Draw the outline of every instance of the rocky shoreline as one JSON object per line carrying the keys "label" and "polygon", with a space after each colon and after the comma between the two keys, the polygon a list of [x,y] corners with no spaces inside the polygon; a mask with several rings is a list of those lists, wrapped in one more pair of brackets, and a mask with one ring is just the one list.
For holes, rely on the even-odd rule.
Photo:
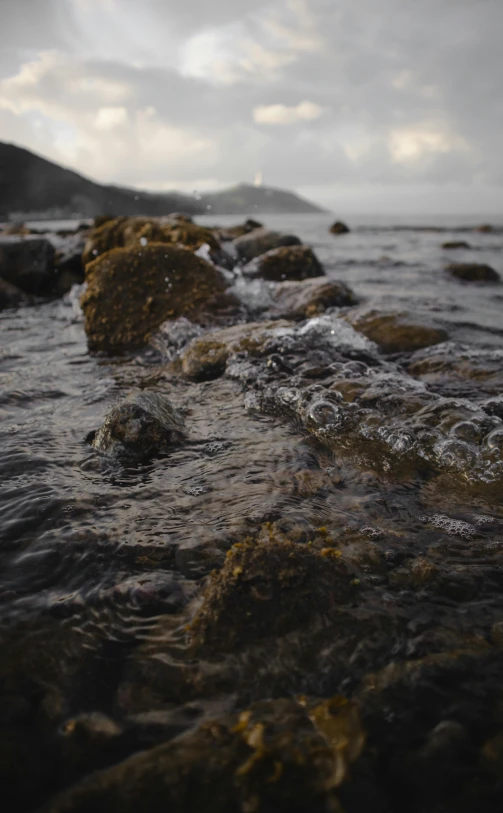
{"label": "rocky shoreline", "polygon": [[[135,478],[156,465],[168,479],[200,466],[185,489],[186,507],[172,546],[130,544],[93,525],[64,549],[72,572],[82,548],[123,575],[107,590],[63,597],[36,614],[15,614],[2,625],[0,787],[12,810],[57,813],[202,810],[234,813],[466,813],[499,811],[503,797],[503,347],[471,347],[455,341],[444,323],[403,310],[377,308],[325,271],[315,252],[293,235],[272,231],[253,220],[228,229],[201,227],[182,214],[162,218],[108,218],[89,231],[54,240],[32,235],[0,236],[1,306],[29,305],[43,297],[71,296],[83,321],[89,348],[117,384],[119,397],[82,441],[96,483]],[[499,274],[486,264],[449,263],[444,271],[459,286],[500,286]],[[124,613],[148,621],[148,634],[139,635],[120,622]],[[346,240],[347,228],[339,221],[331,228],[335,240]]]}

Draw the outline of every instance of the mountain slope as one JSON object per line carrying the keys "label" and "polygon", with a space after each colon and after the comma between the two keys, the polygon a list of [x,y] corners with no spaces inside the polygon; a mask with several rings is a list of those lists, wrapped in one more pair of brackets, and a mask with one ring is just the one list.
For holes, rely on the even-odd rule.
{"label": "mountain slope", "polygon": [[319,212],[323,210],[292,193],[276,189],[241,184],[228,190],[204,195],[198,199],[175,192],[159,194],[109,185],[101,185],[18,146],[0,142],[0,213],[6,215],[12,212],[33,213],[45,213],[49,216],[62,217],[78,213],[86,218],[104,214],[121,215],[162,215],[177,211],[193,214],[203,213],[220,214],[300,213]]}

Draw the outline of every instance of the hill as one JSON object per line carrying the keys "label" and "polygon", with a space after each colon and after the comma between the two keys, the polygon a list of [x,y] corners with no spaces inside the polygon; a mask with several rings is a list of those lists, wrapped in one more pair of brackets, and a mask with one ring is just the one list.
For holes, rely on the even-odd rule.
{"label": "hill", "polygon": [[0,142],[0,218],[11,213],[22,213],[27,217],[37,215],[57,218],[74,216],[91,217],[104,214],[123,215],[162,215],[177,211],[193,214],[211,213],[220,214],[319,212],[323,210],[291,193],[280,190],[241,184],[229,190],[204,195],[199,199],[176,192],[159,194],[110,185],[101,185],[16,145]]}

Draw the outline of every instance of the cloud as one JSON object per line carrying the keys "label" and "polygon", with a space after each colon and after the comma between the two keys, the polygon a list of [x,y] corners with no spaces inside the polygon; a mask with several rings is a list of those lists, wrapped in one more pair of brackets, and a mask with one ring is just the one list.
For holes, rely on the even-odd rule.
{"label": "cloud", "polygon": [[[396,0],[381,0],[377,10],[374,0],[258,0],[251,5],[243,0],[193,0],[186,4],[168,0],[14,0],[3,0],[0,15],[0,120],[1,135],[102,181],[166,188],[175,185],[204,188],[252,179],[257,169],[263,169],[265,184],[322,190],[325,203],[342,189],[394,188],[393,201],[408,189],[445,187],[457,206],[460,188],[474,201],[474,191],[500,186],[503,206],[503,163],[500,144],[503,116],[500,87],[502,0],[417,0],[414,4]],[[480,200],[496,200],[495,196],[480,192]]]}
{"label": "cloud", "polygon": [[320,117],[323,113],[323,107],[315,103],[308,101],[302,101],[296,106],[288,106],[281,104],[267,105],[254,108],[253,113],[253,118],[256,123],[260,124],[283,125],[293,124],[302,121],[311,121]]}

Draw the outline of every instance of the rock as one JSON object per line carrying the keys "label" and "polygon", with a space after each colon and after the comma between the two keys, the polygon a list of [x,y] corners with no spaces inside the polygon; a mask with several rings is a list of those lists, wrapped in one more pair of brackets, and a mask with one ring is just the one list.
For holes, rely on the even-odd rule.
{"label": "rock", "polygon": [[487,282],[491,283],[500,281],[500,276],[493,268],[486,264],[470,263],[452,263],[445,268],[453,276],[463,281],[476,282]]}
{"label": "rock", "polygon": [[450,342],[437,347],[421,350],[413,354],[408,363],[407,368],[409,373],[423,381],[430,389],[443,395],[473,398],[480,394],[497,395],[503,392],[503,351],[499,348],[481,348]]}
{"label": "rock", "polygon": [[228,553],[224,567],[217,573],[211,575],[204,594],[204,601],[191,626],[191,637],[197,648],[209,653],[233,651],[271,636],[282,636],[328,611],[330,607],[350,602],[355,594],[352,574],[330,547],[321,553],[272,534],[267,542],[246,540],[233,546]]}
{"label": "rock", "polygon": [[240,261],[247,262],[270,250],[286,246],[297,246],[302,244],[298,237],[291,235],[287,235],[264,228],[253,229],[249,234],[245,234],[234,241]]}
{"label": "rock", "polygon": [[245,277],[254,278],[258,277],[268,281],[301,280],[318,277],[325,275],[324,269],[312,249],[303,245],[295,245],[293,246],[285,246],[267,251],[243,266],[242,272]]}
{"label": "rock", "polygon": [[[356,705],[340,695],[325,701],[303,701],[279,698],[260,701],[241,712],[216,716],[176,739],[139,752],[123,762],[104,771],[96,771],[74,786],[63,791],[44,808],[46,813],[118,813],[143,813],[204,811],[208,813],[238,813],[242,811],[257,813],[289,813],[305,811],[337,811],[341,809],[335,794],[346,785],[362,785],[351,777],[352,767],[357,766],[365,745],[365,734]],[[376,789],[366,781],[365,793],[374,799]]]}
{"label": "rock", "polygon": [[55,284],[55,291],[62,295],[68,292],[74,284],[81,284],[84,280],[84,265],[82,261],[82,257],[86,242],[84,237],[80,234],[76,233],[65,238],[56,249],[55,262],[55,267],[57,276],[57,280]]}
{"label": "rock", "polygon": [[459,249],[470,249],[472,248],[470,244],[464,241],[452,241],[450,242],[445,242],[441,245],[443,249],[452,249],[450,250]]}
{"label": "rock", "polygon": [[488,224],[483,224],[477,227],[476,226],[476,231],[480,233],[491,233],[494,231],[494,227],[492,225]]}
{"label": "rock", "polygon": [[3,228],[2,234],[8,236],[25,236],[31,234],[32,232],[30,228],[26,227],[24,223],[13,223],[9,224]]}
{"label": "rock", "polygon": [[28,299],[24,293],[20,289],[0,278],[0,310],[15,307],[27,303]]}
{"label": "rock", "polygon": [[262,224],[252,219],[247,219],[245,223],[224,229],[219,229],[218,232],[220,239],[224,241],[230,241],[249,233],[256,229],[264,228]]}
{"label": "rock", "polygon": [[324,312],[328,307],[342,307],[355,305],[357,300],[350,288],[343,283],[323,277],[304,280],[300,282],[292,281],[278,283],[271,291],[271,296],[280,314],[285,318],[308,318]]}
{"label": "rock", "polygon": [[223,295],[228,285],[222,273],[212,265],[197,257],[188,249],[156,243],[143,247],[134,247],[112,250],[86,267],[87,287],[81,299],[89,347],[92,351],[119,352],[139,348],[146,344],[150,335],[167,319],[185,316],[192,321],[213,322],[232,302]]}
{"label": "rock", "polygon": [[224,372],[227,360],[233,353],[244,352],[252,354],[260,353],[264,345],[271,336],[271,331],[278,330],[290,324],[275,321],[261,322],[244,324],[210,332],[193,339],[183,352],[181,356],[181,366],[183,374],[188,378],[199,381],[210,380],[218,377]]}
{"label": "rock", "polygon": [[446,330],[442,327],[426,320],[420,321],[406,313],[379,311],[369,308],[350,310],[345,316],[348,322],[357,330],[376,343],[384,353],[410,352],[446,341],[448,337]]}
{"label": "rock", "polygon": [[346,224],[341,221],[336,221],[329,229],[330,233],[337,235],[341,234],[345,234],[350,232],[350,230]]}
{"label": "rock", "polygon": [[204,244],[208,244],[212,251],[217,251],[221,248],[219,242],[212,230],[192,223],[186,216],[175,214],[163,218],[121,217],[106,221],[92,232],[85,245],[83,256],[84,266],[111,249],[137,245],[145,246],[151,243],[164,243],[182,245],[193,250],[200,248]]}
{"label": "rock", "polygon": [[97,431],[92,443],[93,447],[105,453],[128,461],[139,462],[148,460],[160,453],[165,452],[172,446],[182,441],[185,436],[185,424],[182,415],[176,410],[165,396],[155,392],[145,391],[129,396],[124,402],[112,408],[101,427]]}
{"label": "rock", "polygon": [[26,293],[41,295],[51,294],[56,280],[54,268],[55,252],[49,240],[43,238],[10,236],[12,237],[0,237],[0,276],[6,281],[16,286]]}

